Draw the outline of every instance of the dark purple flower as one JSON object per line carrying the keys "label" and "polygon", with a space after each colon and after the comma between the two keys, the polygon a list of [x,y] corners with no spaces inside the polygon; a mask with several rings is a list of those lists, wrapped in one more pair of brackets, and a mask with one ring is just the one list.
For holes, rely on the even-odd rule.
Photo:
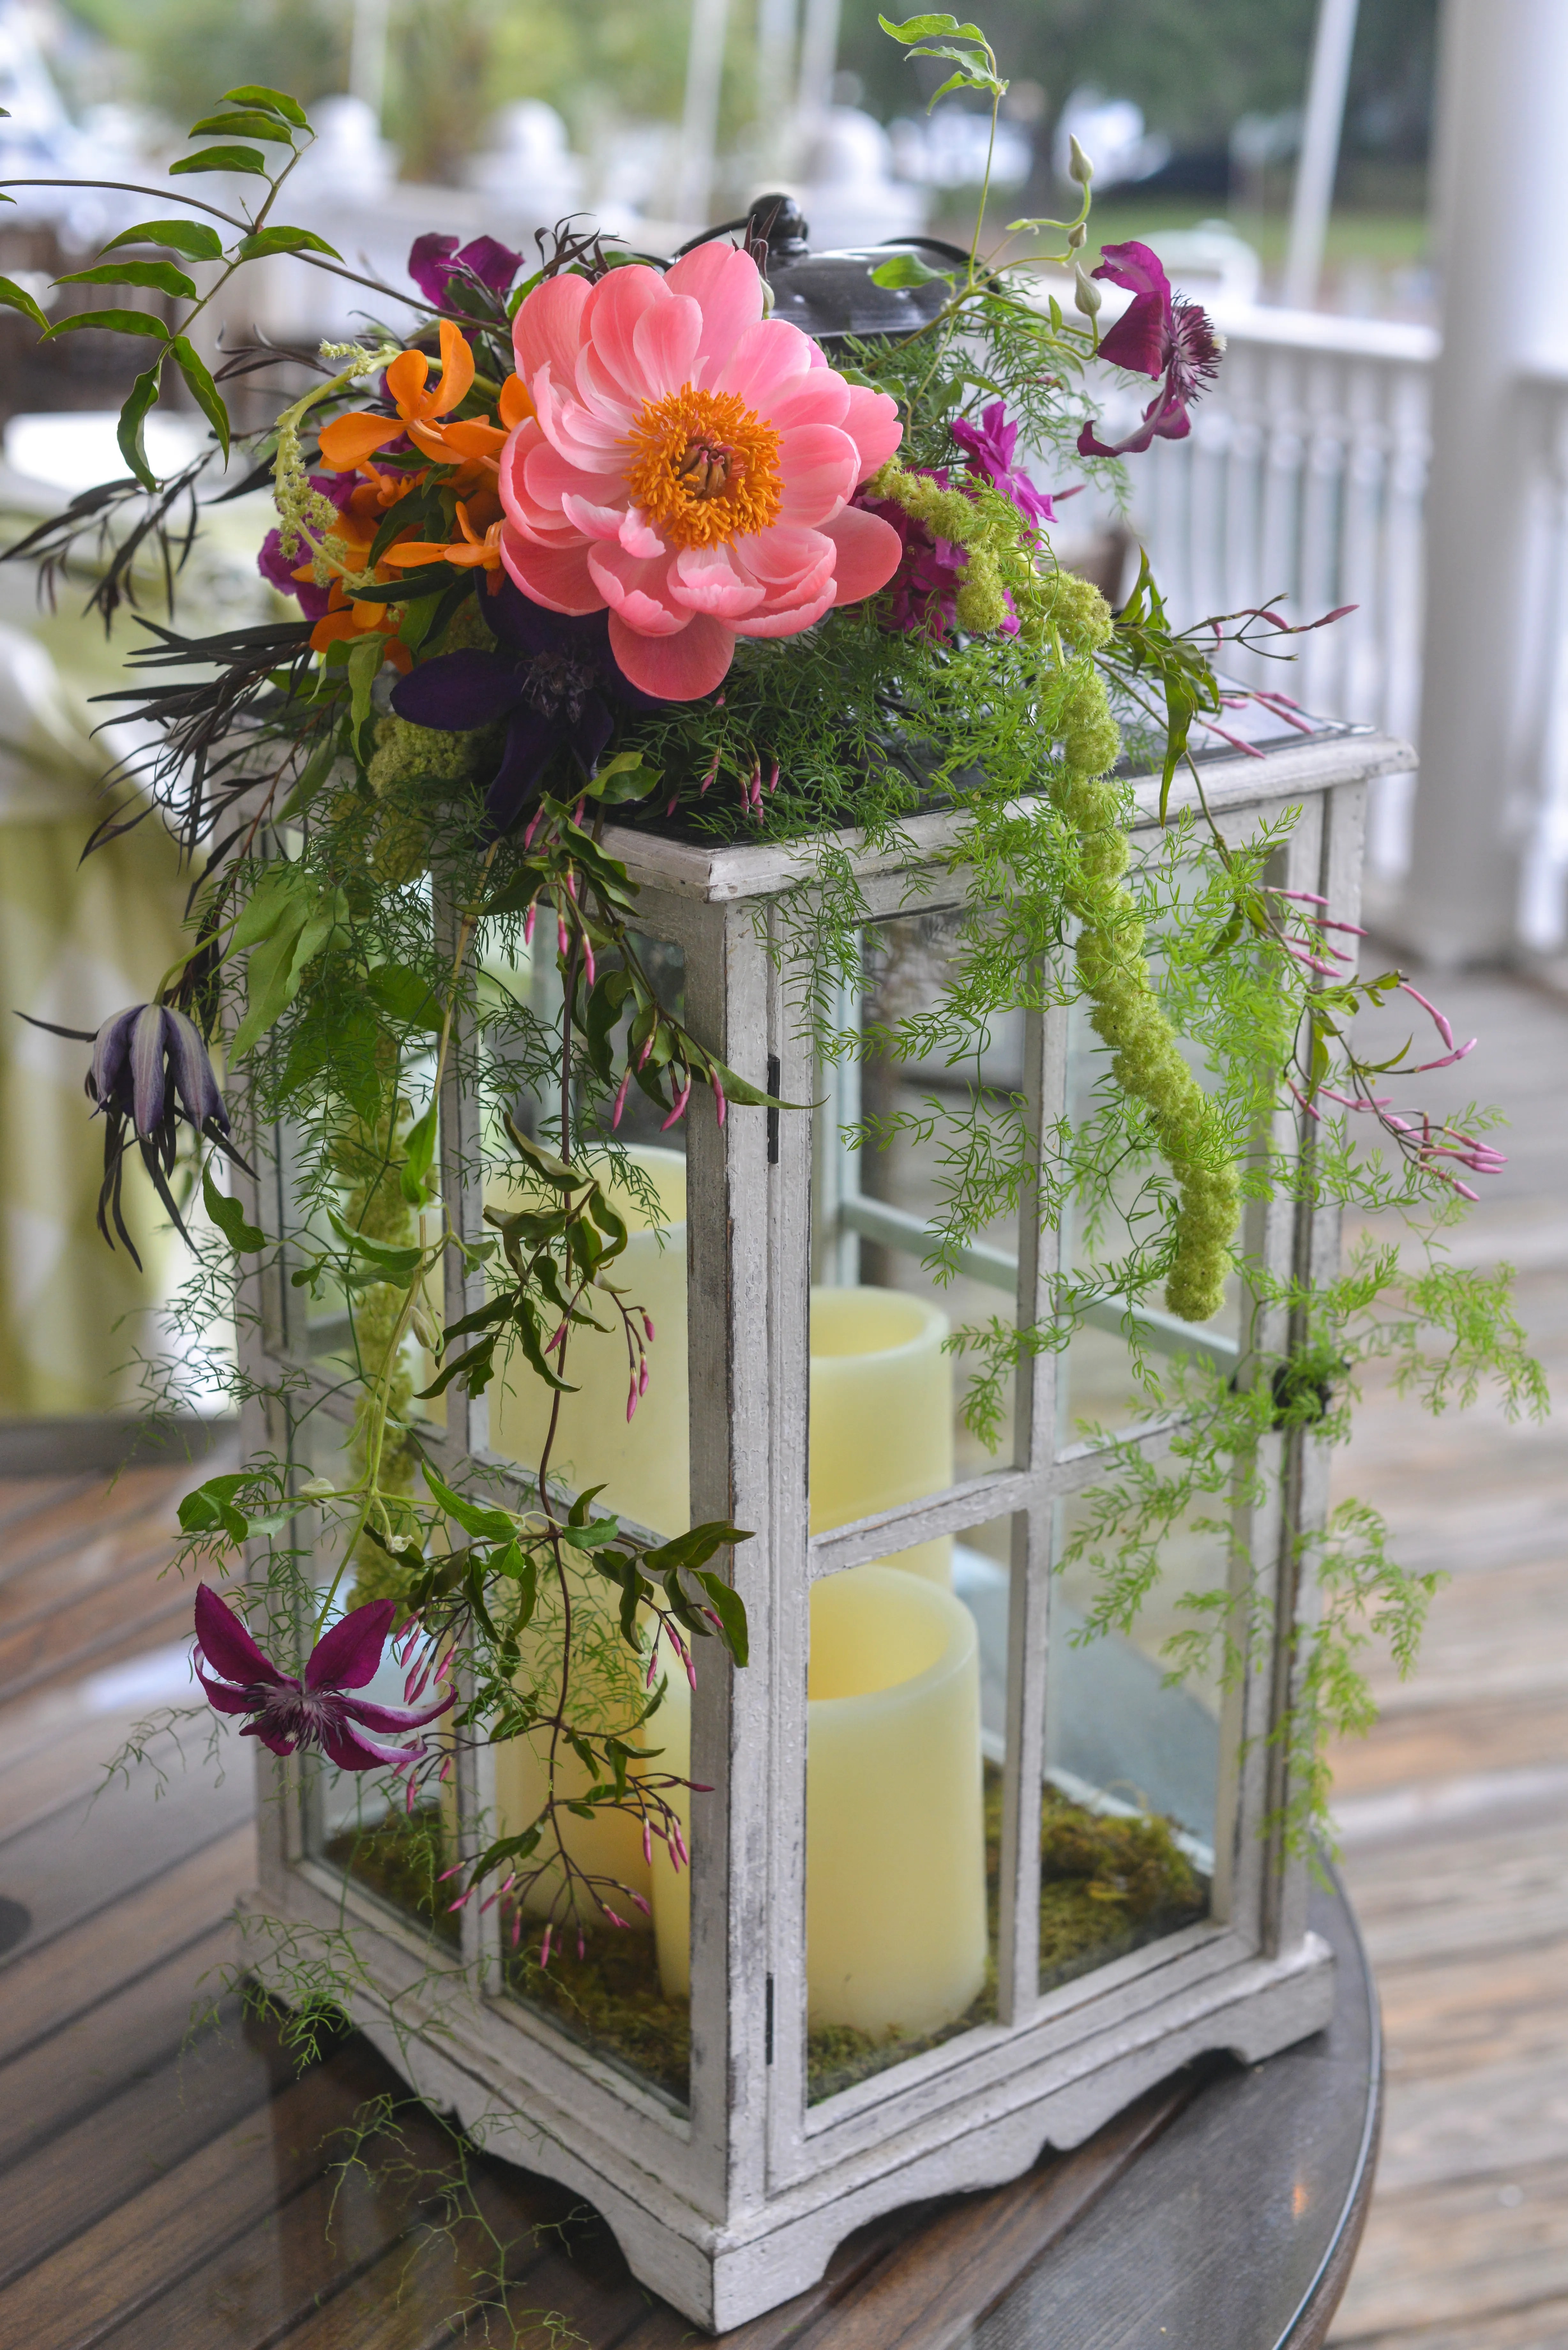
{"label": "dark purple flower", "polygon": [[965,451],[968,468],[1006,495],[1032,525],[1047,525],[1055,520],[1052,496],[1040,491],[1023,470],[1013,462],[1019,427],[1006,421],[1003,403],[998,400],[984,411],[978,425],[959,418],[950,427],[953,440]]}
{"label": "dark purple flower", "polygon": [[123,1222],[120,1202],[124,1155],[133,1140],[161,1201],[182,1238],[190,1239],[165,1179],[174,1165],[179,1121],[182,1119],[248,1173],[252,1171],[229,1141],[230,1123],[202,1037],[191,1018],[172,1006],[155,1003],[130,1006],[110,1016],[94,1035],[20,1014],[28,1024],[94,1046],[83,1088],[106,1120],[104,1174],[96,1216],[99,1229],[112,1246],[107,1218],[112,1212],[116,1231],[140,1270],[140,1261]]}
{"label": "dark purple flower", "polygon": [[500,641],[494,650],[465,649],[419,664],[392,689],[391,704],[399,717],[440,731],[470,730],[505,719],[508,732],[500,766],[485,798],[486,837],[500,837],[536,801],[546,767],[559,749],[567,748],[589,778],[614,734],[614,702],[641,710],[663,707],[633,687],[618,668],[609,648],[607,611],[579,617],[553,613],[529,601],[508,578],[483,601],[485,619]]}
{"label": "dark purple flower", "polygon": [[431,233],[417,238],[409,255],[409,275],[426,299],[438,307],[446,307],[449,285],[453,276],[467,274],[499,297],[506,296],[522,264],[522,255],[484,234],[460,248],[456,235]]}
{"label": "dark purple flower", "polygon": [[[201,1584],[195,1597],[195,1673],[213,1707],[225,1714],[252,1714],[242,1735],[255,1736],[276,1755],[286,1756],[301,1747],[317,1746],[341,1770],[362,1771],[387,1765],[400,1767],[422,1756],[423,1742],[404,1747],[367,1733],[405,1732],[423,1727],[452,1705],[456,1693],[452,1689],[435,1704],[421,1709],[383,1705],[347,1694],[373,1679],[397,1610],[391,1598],[370,1603],[347,1615],[317,1643],[306,1666],[303,1682],[277,1671],[238,1617],[208,1586]],[[222,1678],[209,1679],[204,1665]]]}
{"label": "dark purple flower", "polygon": [[1199,306],[1174,297],[1163,266],[1151,249],[1137,241],[1105,246],[1102,262],[1093,274],[1133,293],[1135,300],[1098,343],[1099,356],[1130,371],[1165,380],[1136,431],[1111,447],[1099,442],[1092,423],[1083,426],[1077,444],[1080,455],[1116,456],[1146,451],[1154,438],[1181,439],[1190,432],[1189,407],[1216,373],[1221,348],[1209,317]]}

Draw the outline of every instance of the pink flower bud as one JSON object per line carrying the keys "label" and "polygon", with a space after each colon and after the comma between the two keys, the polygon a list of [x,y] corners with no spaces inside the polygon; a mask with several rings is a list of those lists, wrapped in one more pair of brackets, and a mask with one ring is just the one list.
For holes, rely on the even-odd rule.
{"label": "pink flower bud", "polygon": [[546,1926],[541,1945],[540,1957],[541,1969],[547,1969],[550,1956],[553,1932],[553,1924]]}
{"label": "pink flower bud", "polygon": [[652,1837],[650,1822],[645,1818],[643,1825],[642,1845],[645,1865],[652,1866]]}
{"label": "pink flower bud", "polygon": [[645,1916],[651,1917],[652,1913],[649,1902],[640,1895],[634,1891],[630,1893],[630,1898]]}
{"label": "pink flower bud", "polygon": [[640,1358],[638,1378],[638,1393],[639,1397],[646,1394],[649,1384],[649,1368],[646,1357]]}
{"label": "pink flower bud", "polygon": [[611,1119],[612,1130],[619,1125],[633,1072],[629,1066],[623,1076],[616,1096]]}
{"label": "pink flower bud", "polygon": [[718,1126],[722,1128],[725,1122],[727,1105],[722,1084],[715,1070],[711,1076],[711,1082],[715,1101]]}
{"label": "pink flower bud", "polygon": [[651,1344],[655,1338],[655,1327],[652,1318],[644,1309],[641,1315],[642,1322],[646,1338]]}
{"label": "pink flower bud", "polygon": [[531,947],[538,909],[538,902],[536,899],[528,905],[524,920],[523,932],[524,943]]}

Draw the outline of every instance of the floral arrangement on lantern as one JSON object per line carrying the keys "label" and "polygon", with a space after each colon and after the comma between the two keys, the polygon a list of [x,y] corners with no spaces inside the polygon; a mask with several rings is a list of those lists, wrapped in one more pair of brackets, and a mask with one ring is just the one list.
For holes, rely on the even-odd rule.
{"label": "floral arrangement on lantern", "polygon": [[[820,342],[772,313],[764,217],[659,264],[563,228],[533,267],[490,238],[417,242],[418,331],[287,357],[306,385],[250,442],[241,486],[270,484],[277,517],[258,554],[278,617],[211,638],[151,623],[119,704],[150,722],[153,745],[97,837],[159,812],[191,861],[191,949],[137,1006],[105,1010],[86,1085],[106,1139],[100,1227],[133,1253],[122,1176],[135,1156],[182,1232],[193,1180],[207,1208],[180,1312],[193,1335],[210,1328],[244,1266],[346,1300],[358,1417],[347,1463],[303,1489],[337,1540],[329,1586],[296,1536],[301,1493],[276,1451],[197,1486],[182,1507],[203,1693],[278,1755],[315,1748],[342,1771],[390,1773],[410,1814],[447,1781],[463,1744],[544,1741],[537,1809],[465,1863],[431,1852],[430,1907],[447,1915],[486,1881],[545,1970],[586,1916],[618,1928],[639,1894],[580,1858],[573,1822],[613,1814],[680,1866],[685,1780],[659,1762],[660,1699],[707,1639],[746,1659],[746,1617],[722,1562],[744,1531],[721,1522],[649,1540],[552,1476],[553,1408],[527,1510],[449,1485],[421,1455],[421,1413],[455,1384],[570,1390],[578,1332],[607,1326],[624,1338],[628,1418],[661,1375],[658,1328],[623,1277],[628,1191],[658,1221],[623,1139],[630,1102],[655,1131],[743,1106],[797,1114],[703,1045],[649,953],[605,821],[794,849],[805,1020],[829,1060],[857,1047],[834,1027],[834,988],[858,978],[863,904],[836,843],[846,827],[894,846],[909,816],[937,804],[961,812],[967,913],[940,1011],[922,1014],[921,1051],[963,1055],[1004,1009],[1082,1000],[1113,1075],[1086,1120],[1054,1135],[1031,1213],[1085,1229],[1133,1169],[1137,1194],[1116,1262],[1079,1261],[1043,1330],[998,1321],[958,1332],[971,1428],[994,1440],[1004,1382],[1024,1349],[1064,1347],[1096,1299],[1152,1302],[1201,1325],[1242,1258],[1241,1205],[1296,1183],[1411,1218],[1431,1241],[1417,1271],[1370,1243],[1327,1281],[1247,1263],[1253,1293],[1288,1301],[1303,1344],[1241,1387],[1187,1358],[1139,1366],[1151,1410],[1180,1396],[1188,1432],[1157,1470],[1131,1451],[1075,1538],[1101,1577],[1091,1632],[1132,1620],[1163,1530],[1228,1487],[1269,1430],[1310,1422],[1324,1442],[1345,1437],[1359,1366],[1390,1355],[1437,1407],[1495,1376],[1511,1408],[1541,1399],[1502,1281],[1449,1263],[1440,1230],[1496,1158],[1476,1118],[1444,1125],[1394,1102],[1412,1062],[1368,1066],[1348,1037],[1355,1013],[1401,990],[1438,1024],[1437,1069],[1468,1050],[1397,972],[1365,979],[1314,904],[1267,886],[1277,828],[1238,848],[1207,820],[1197,743],[1232,740],[1224,647],[1284,650],[1293,632],[1272,606],[1175,629],[1146,566],[1119,611],[1053,554],[1058,500],[1189,428],[1220,344],[1142,244],[1114,244],[1085,270],[1091,167],[1075,150],[1075,217],[1012,224],[1004,246],[941,263],[898,252],[871,274],[929,297],[907,336]],[[99,566],[91,599],[106,618],[146,590],[145,555],[199,525],[213,462],[233,463],[224,386],[280,355],[235,354],[210,373],[191,332],[221,286],[249,260],[285,252],[389,297],[275,210],[310,127],[286,93],[246,87],[192,134],[217,140],[172,168],[254,184],[254,208],[202,202],[127,230],[72,282],[151,290],[180,317],[112,307],[48,322],[16,286],[0,292],[51,338],[97,325],[152,345],[119,428],[128,474],[27,536],[12,556]],[[1305,1757],[1369,1713],[1355,1654],[1374,1629],[1411,1656],[1434,1578],[1398,1568],[1369,1513],[1346,1504],[1330,1523],[1292,1735]],[[978,1090],[947,1111],[939,1271],[1026,1180],[1019,1107]],[[442,1208],[436,1102],[450,1071],[486,1109],[484,1150],[510,1193],[475,1238]],[[285,1231],[252,1225],[222,1170],[276,1122],[297,1138]],[[995,105],[1006,85],[975,28],[933,16],[886,29]],[[178,378],[212,426],[213,447],[168,480],[151,473],[142,427]],[[1188,774],[1198,803],[1134,859],[1127,775]],[[606,1678],[574,1648],[572,1597],[586,1575],[600,1586],[629,1669]],[[1104,441],[1088,386],[1114,369],[1153,387],[1136,430]],[[1170,1648],[1173,1669],[1237,1653],[1236,1624],[1206,1602]],[[1282,1098],[1311,1124],[1310,1165],[1258,1145]],[[442,1269],[453,1256],[485,1287],[478,1308],[442,1327]],[[1059,235],[1076,308],[1041,290],[1039,240]],[[556,972],[553,1013],[511,985],[524,955]],[[1289,1836],[1320,1832],[1326,1787],[1312,1770]],[[406,1672],[402,1704],[357,1695],[393,1654]],[[208,1055],[218,1048],[246,1099],[237,1134]],[[1131,301],[1098,333],[1107,286]]]}

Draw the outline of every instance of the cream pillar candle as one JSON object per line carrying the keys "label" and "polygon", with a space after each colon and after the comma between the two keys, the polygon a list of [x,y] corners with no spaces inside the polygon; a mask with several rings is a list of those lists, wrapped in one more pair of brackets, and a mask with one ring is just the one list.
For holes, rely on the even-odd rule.
{"label": "cream pillar candle", "polygon": [[[881,1565],[862,1565],[813,1586],[806,1779],[806,1971],[810,2025],[846,2025],[874,2034],[923,2034],[961,2016],[984,1984],[986,1934],[978,1639],[973,1618],[960,1601],[930,1583]],[[662,1987],[671,2000],[689,1994],[690,1938],[688,1879],[655,1845],[653,1904]],[[673,1679],[649,1740],[667,1749],[661,1767],[686,1772],[688,1695]]]}
{"label": "cream pillar candle", "polygon": [[[641,1146],[628,1155],[654,1188],[665,1222],[659,1232],[625,1184],[612,1184],[611,1199],[631,1231],[628,1247],[608,1274],[629,1303],[642,1305],[654,1322],[655,1338],[649,1349],[649,1386],[629,1423],[627,1419],[628,1353],[618,1314],[599,1310],[606,1331],[576,1328],[568,1342],[566,1375],[577,1392],[562,1396],[551,1467],[569,1487],[605,1485],[597,1504],[669,1537],[690,1526],[686,1264],[686,1169],[680,1152]],[[492,1449],[509,1459],[536,1465],[549,1424],[552,1396],[517,1351],[508,1369],[505,1389],[499,1379],[489,1388]],[[493,1204],[505,1205],[505,1195],[492,1191]]]}
{"label": "cream pillar candle", "polygon": [[[941,1349],[950,1328],[946,1315],[916,1296],[888,1288],[854,1285],[812,1289],[810,1346],[810,1530],[819,1533],[945,1489],[954,1478],[952,1360]],[[901,1552],[886,1562],[947,1587],[950,1585],[950,1541],[944,1537]]]}
{"label": "cream pillar candle", "polygon": [[[599,1311],[607,1330],[576,1329],[568,1345],[566,1373],[576,1391],[562,1397],[551,1467],[569,1486],[605,1484],[597,1505],[668,1535],[690,1525],[684,1159],[675,1150],[639,1147],[628,1155],[654,1188],[665,1222],[659,1232],[625,1183],[614,1182],[610,1196],[630,1228],[629,1244],[609,1276],[654,1322],[649,1388],[631,1421],[627,1421],[628,1356],[618,1316]],[[572,1574],[577,1700],[590,1689],[607,1725],[629,1719],[640,1696],[640,1676],[620,1636],[618,1604],[607,1585],[590,1569]],[[577,1866],[597,1876],[610,1876],[648,1900],[650,1884],[639,1826],[628,1814],[607,1811],[589,1820],[569,1815],[563,1824],[567,1852]],[[551,1394],[518,1357],[509,1391],[490,1388],[492,1449],[531,1465],[538,1461],[549,1423]],[[536,1817],[547,1792],[548,1736],[541,1732],[498,1745],[495,1759],[497,1834],[516,1834]],[[542,1591],[541,1609],[524,1642],[524,1668],[555,1653],[559,1617]],[[567,1752],[557,1756],[556,1793],[568,1800],[591,1783],[590,1773]],[[542,1877],[527,1905],[537,1913],[547,1909],[559,1887],[559,1866]],[[647,1929],[645,1913],[611,1895],[610,1903],[636,1930]]]}
{"label": "cream pillar candle", "polygon": [[[618,1608],[605,1596],[610,1587],[591,1568],[568,1567],[573,1618],[572,1668],[576,1717],[618,1729],[633,1719],[644,1698],[642,1669],[621,1638]],[[649,1872],[637,1820],[623,1811],[597,1808],[590,1818],[566,1814],[560,1821],[566,1848],[575,1865],[594,1877],[611,1878],[647,1902],[650,1897]],[[496,1834],[518,1834],[537,1817],[549,1790],[549,1732],[543,1730],[494,1746]],[[522,1641],[523,1663],[516,1683],[524,1691],[536,1673],[558,1683],[561,1613],[542,1576],[539,1609]],[[556,1797],[569,1802],[593,1783],[593,1775],[562,1742],[556,1762]],[[551,1910],[564,1874],[558,1863],[542,1872],[524,1905],[536,1915]],[[635,1931],[649,1930],[649,1913],[606,1887],[607,1903]],[[576,1900],[573,1911],[584,1924],[603,1923],[597,1900]]]}

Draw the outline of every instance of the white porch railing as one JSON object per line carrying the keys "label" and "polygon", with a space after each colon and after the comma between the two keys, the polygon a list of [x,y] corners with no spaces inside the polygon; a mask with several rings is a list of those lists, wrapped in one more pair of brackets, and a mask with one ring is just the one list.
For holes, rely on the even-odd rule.
{"label": "white porch railing", "polygon": [[[1293,662],[1227,655],[1227,667],[1245,681],[1273,686],[1317,712],[1366,723],[1414,740],[1419,712],[1422,608],[1422,513],[1430,449],[1431,375],[1438,338],[1424,326],[1349,319],[1256,306],[1215,310],[1228,345],[1218,380],[1192,411],[1193,430],[1185,442],[1159,442],[1127,463],[1134,498],[1128,522],[1148,555],[1173,618],[1181,625],[1283,594],[1283,616],[1305,621],[1343,604],[1357,608],[1332,628],[1290,642]],[[1391,777],[1376,786],[1368,854],[1376,875],[1392,884],[1408,863],[1410,778]],[[1125,432],[1142,401],[1120,390],[1106,421]]]}
{"label": "white porch railing", "polygon": [[[1416,743],[1418,734],[1425,590],[1425,513],[1438,333],[1424,327],[1249,306],[1215,311],[1228,345],[1218,380],[1193,411],[1192,434],[1129,461],[1132,529],[1147,552],[1174,618],[1183,624],[1282,594],[1285,617],[1305,621],[1345,603],[1357,608],[1334,627],[1292,642],[1293,664],[1231,656],[1227,664],[1247,681],[1272,684],[1320,713],[1361,721]],[[1519,457],[1529,484],[1529,527],[1522,545],[1528,619],[1512,686],[1511,825],[1521,832],[1520,947],[1548,955],[1563,949],[1568,879],[1568,369],[1537,369],[1519,378],[1513,411]],[[1368,846],[1374,905],[1389,902],[1411,861],[1412,778],[1399,775],[1374,785]],[[1117,432],[1128,430],[1141,402],[1119,389],[1106,417]],[[1476,775],[1478,795],[1497,790],[1497,773]]]}

